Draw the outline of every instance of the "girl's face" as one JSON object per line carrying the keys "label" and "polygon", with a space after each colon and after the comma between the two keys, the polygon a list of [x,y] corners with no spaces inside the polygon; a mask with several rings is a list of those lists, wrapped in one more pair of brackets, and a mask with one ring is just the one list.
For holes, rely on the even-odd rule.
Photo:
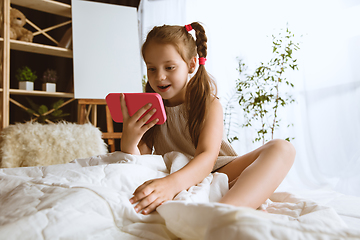
{"label": "girl's face", "polygon": [[175,106],[185,102],[185,96],[186,86],[188,79],[188,74],[192,72],[195,67],[196,61],[195,56],[190,62],[190,66],[184,61],[173,45],[169,44],[161,44],[153,42],[146,46],[144,53],[144,58],[147,68],[147,74],[149,83],[153,90],[161,95],[163,99],[167,100],[169,106]]}

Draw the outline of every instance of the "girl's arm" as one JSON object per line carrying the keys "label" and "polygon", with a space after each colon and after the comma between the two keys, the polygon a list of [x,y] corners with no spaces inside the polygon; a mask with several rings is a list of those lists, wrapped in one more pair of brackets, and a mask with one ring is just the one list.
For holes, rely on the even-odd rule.
{"label": "girl's arm", "polygon": [[218,99],[214,99],[211,104],[206,118],[204,124],[204,126],[200,134],[197,148],[196,149],[194,159],[189,162],[185,167],[178,171],[174,173],[171,177],[175,179],[179,184],[180,191],[188,188],[192,186],[201,182],[204,178],[208,176],[211,172],[216,161],[219,153],[223,134],[223,116],[222,107]]}
{"label": "girl's arm", "polygon": [[221,103],[215,98],[210,105],[208,113],[205,120],[203,129],[200,134],[199,139],[194,158],[183,168],[176,172],[163,178],[150,180],[146,182],[137,189],[135,190],[134,195],[130,200],[131,203],[140,202],[134,207],[137,212],[143,210],[144,214],[150,213],[165,201],[173,199],[179,192],[199,183],[211,172],[219,153],[223,131],[223,115]]}

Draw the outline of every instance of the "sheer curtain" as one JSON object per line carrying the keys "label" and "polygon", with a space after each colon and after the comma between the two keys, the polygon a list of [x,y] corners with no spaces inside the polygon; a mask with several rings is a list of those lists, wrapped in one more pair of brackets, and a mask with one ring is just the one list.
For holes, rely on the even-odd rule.
{"label": "sheer curtain", "polygon": [[301,84],[298,88],[298,97],[299,103],[294,110],[296,127],[296,134],[300,140],[296,142],[298,157],[291,180],[292,184],[300,182],[312,187],[326,186],[341,193],[360,196],[360,142],[358,138],[360,133],[360,73],[359,69],[360,63],[360,3],[353,1],[330,1],[315,5],[308,16],[308,20],[299,29],[305,33],[303,48],[301,55]]}
{"label": "sheer curtain", "polygon": [[[160,26],[165,24],[170,25],[185,25],[186,21],[186,1],[182,0],[141,0],[138,11],[139,27],[140,34],[141,38],[140,45],[144,42],[148,32],[155,26]],[[146,70],[144,62],[142,60],[142,71],[143,75],[146,75]]]}
{"label": "sheer curtain", "polygon": [[[279,129],[277,137],[284,138],[290,135],[296,139],[292,141],[298,152],[293,168],[280,188],[285,190],[326,188],[346,194],[360,196],[360,114],[360,2],[353,0],[309,0],[297,1],[289,0],[257,1],[233,0],[216,1],[212,0],[197,0],[177,1],[143,1],[143,3],[162,4],[165,8],[161,10],[149,7],[143,8],[143,12],[153,16],[147,25],[181,24],[199,21],[205,25],[208,37],[208,59],[206,66],[217,82],[221,102],[225,105],[229,95],[234,91],[235,82],[238,77],[238,58],[242,59],[251,67],[255,68],[258,63],[269,61],[272,52],[270,36],[288,25],[289,29],[298,36],[303,35],[300,39],[302,48],[296,53],[299,63],[299,70],[288,75],[295,84],[294,94],[296,102],[281,113],[282,124],[294,123],[294,127]],[[259,143],[252,143],[254,131],[238,127],[231,131],[240,138],[232,144],[240,155],[259,147]],[[241,126],[242,116],[240,108],[236,108],[235,121]],[[176,22],[174,19],[166,20],[162,18],[167,14],[172,17],[174,11],[181,15]],[[176,4],[167,7],[166,4]],[[143,23],[149,21],[143,18]]]}

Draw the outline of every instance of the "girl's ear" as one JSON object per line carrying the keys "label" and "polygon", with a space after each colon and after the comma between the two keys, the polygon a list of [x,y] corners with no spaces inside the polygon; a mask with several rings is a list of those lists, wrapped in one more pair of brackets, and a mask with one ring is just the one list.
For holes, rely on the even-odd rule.
{"label": "girl's ear", "polygon": [[197,59],[198,58],[194,57],[190,59],[189,68],[189,72],[190,74],[194,72],[196,68]]}

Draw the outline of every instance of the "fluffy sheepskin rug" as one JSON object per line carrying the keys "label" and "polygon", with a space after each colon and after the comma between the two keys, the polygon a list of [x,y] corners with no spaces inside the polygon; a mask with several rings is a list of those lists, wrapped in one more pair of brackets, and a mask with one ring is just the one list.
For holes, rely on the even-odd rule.
{"label": "fluffy sheepskin rug", "polygon": [[61,122],[54,124],[42,124],[35,122],[29,122],[25,123],[19,123],[9,126],[2,131],[0,137],[0,146],[1,162],[0,167],[4,167],[11,168],[15,167],[42,166],[67,163],[75,159],[88,157],[107,153],[107,148],[106,144],[101,137],[102,133],[99,129],[90,124],[78,124],[66,122]]}

